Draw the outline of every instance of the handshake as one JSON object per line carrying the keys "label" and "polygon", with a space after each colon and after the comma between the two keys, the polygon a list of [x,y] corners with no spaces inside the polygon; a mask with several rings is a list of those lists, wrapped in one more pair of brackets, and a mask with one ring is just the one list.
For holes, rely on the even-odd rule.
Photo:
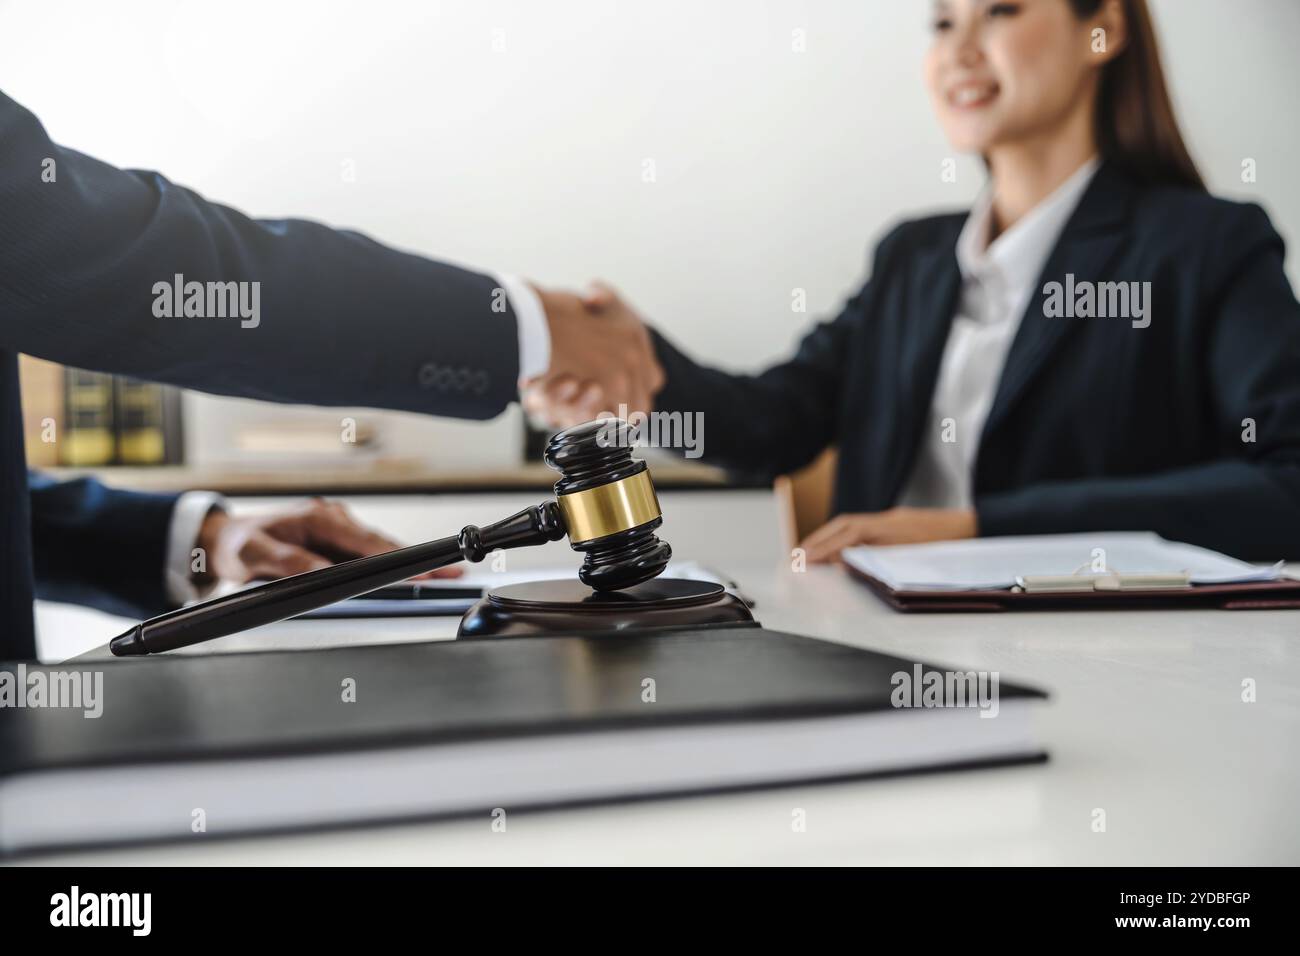
{"label": "handshake", "polygon": [[558,429],[594,419],[602,412],[618,413],[620,404],[626,406],[628,413],[653,411],[655,396],[664,384],[664,373],[656,358],[649,331],[636,313],[609,287],[597,282],[585,297],[569,292],[536,289],[546,315],[551,344],[550,363],[545,374],[520,382],[521,402],[530,415]]}

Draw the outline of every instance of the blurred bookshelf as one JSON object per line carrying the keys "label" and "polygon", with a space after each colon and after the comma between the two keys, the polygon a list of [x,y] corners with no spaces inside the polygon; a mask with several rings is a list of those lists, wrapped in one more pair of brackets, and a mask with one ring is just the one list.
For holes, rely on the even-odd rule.
{"label": "blurred bookshelf", "polygon": [[[532,427],[518,414],[487,425],[431,424],[427,417],[366,411],[354,422],[345,410],[273,406],[184,392],[175,388],[65,367],[23,355],[20,361],[27,466],[63,479],[89,475],[111,486],[159,493],[201,489],[242,496],[460,493],[550,489],[557,476],[539,460],[548,433]],[[650,449],[656,483],[660,488],[697,489],[728,487],[733,484],[721,470]],[[451,435],[465,437],[464,429],[492,430],[477,439],[491,448],[452,455],[449,445],[429,443],[414,427],[452,429]],[[441,465],[428,455],[402,454],[402,449],[427,446],[452,463]],[[353,430],[346,441],[340,441],[340,420]],[[224,427],[219,438],[211,437],[217,421]],[[204,437],[186,434],[187,423]],[[186,416],[186,401],[197,404]]]}
{"label": "blurred bookshelf", "polygon": [[[432,469],[407,463],[360,470],[305,467],[298,469],[224,469],[213,467],[166,466],[145,468],[125,466],[93,468],[59,467],[40,470],[63,479],[91,475],[107,485],[143,491],[175,492],[201,488],[235,496],[261,496],[488,493],[521,490],[550,490],[558,476],[542,464],[524,464],[508,469]],[[690,490],[714,489],[734,486],[719,469],[686,462],[667,462],[653,466],[654,482],[659,489]]]}
{"label": "blurred bookshelf", "polygon": [[45,469],[59,466],[81,468],[112,466],[142,467],[179,465],[184,457],[179,390],[172,387],[63,366],[22,355],[20,365],[26,458],[29,466]]}

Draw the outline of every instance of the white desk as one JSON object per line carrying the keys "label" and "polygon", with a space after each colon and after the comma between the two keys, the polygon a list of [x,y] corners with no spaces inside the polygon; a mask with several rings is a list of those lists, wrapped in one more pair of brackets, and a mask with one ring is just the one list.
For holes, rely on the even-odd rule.
{"label": "white desk", "polygon": [[[680,556],[715,565],[733,575],[758,602],[756,612],[764,625],[1035,683],[1053,692],[1040,729],[1052,759],[1044,765],[511,815],[505,833],[493,833],[488,819],[376,827],[325,834],[260,837],[43,857],[48,863],[199,864],[355,864],[682,863],[843,864],[1300,864],[1300,612],[1213,611],[900,615],[832,567],[794,573],[777,540],[775,506],[767,493],[670,492],[662,496],[667,519],[663,533]],[[406,541],[441,536],[468,522],[492,521],[534,501],[530,495],[357,499],[357,515]],[[205,651],[450,637],[456,624],[452,619],[389,620],[370,633],[356,621],[288,622],[204,646]],[[117,632],[122,621],[43,606],[39,615],[44,644],[77,653]],[[510,554],[511,569],[575,562],[565,545]],[[1242,703],[1241,682],[1256,680],[1258,702]],[[807,832],[792,832],[793,809],[806,811]],[[1094,807],[1106,811],[1106,833],[1092,831]]]}

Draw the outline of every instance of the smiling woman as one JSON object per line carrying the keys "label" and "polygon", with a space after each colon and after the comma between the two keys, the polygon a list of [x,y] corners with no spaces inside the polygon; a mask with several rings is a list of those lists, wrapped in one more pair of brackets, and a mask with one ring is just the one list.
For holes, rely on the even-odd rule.
{"label": "smiling woman", "polygon": [[[793,358],[752,377],[700,366],[655,331],[655,348],[666,382],[655,398],[659,412],[703,411],[711,434],[705,460],[754,473],[783,474],[801,468],[831,446],[839,446],[832,519],[802,542],[808,561],[833,560],[845,547],[994,535],[1145,530],[1250,559],[1300,558],[1300,308],[1283,272],[1283,243],[1260,207],[1210,198],[1177,129],[1146,0],[936,0],[924,74],[936,116],[954,148],[984,158],[989,183],[969,213],[918,218],[892,228],[877,247],[870,278],[837,317],[810,330]],[[559,420],[584,414],[551,392],[542,402]],[[598,304],[609,313],[631,311],[616,296],[603,295]]]}
{"label": "smiling woman", "polygon": [[1004,174],[1002,215],[1015,218],[1042,197],[1042,180],[1059,180],[1079,166],[1080,159],[1096,153],[1146,183],[1205,188],[1183,140],[1166,87],[1154,28],[1145,0],[1015,0],[1009,3],[980,0],[939,0],[935,4],[934,41],[925,59],[926,79],[936,114],[954,148],[1013,164]]}

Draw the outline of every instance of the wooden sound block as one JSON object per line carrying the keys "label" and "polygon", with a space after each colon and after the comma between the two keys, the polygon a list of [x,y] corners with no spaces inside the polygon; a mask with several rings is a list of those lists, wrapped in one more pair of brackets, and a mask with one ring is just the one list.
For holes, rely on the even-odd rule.
{"label": "wooden sound block", "polygon": [[553,580],[515,584],[491,590],[464,614],[458,632],[459,637],[547,635],[662,628],[757,625],[746,603],[719,584],[690,580],[658,578],[618,591],[596,591],[576,580]]}

